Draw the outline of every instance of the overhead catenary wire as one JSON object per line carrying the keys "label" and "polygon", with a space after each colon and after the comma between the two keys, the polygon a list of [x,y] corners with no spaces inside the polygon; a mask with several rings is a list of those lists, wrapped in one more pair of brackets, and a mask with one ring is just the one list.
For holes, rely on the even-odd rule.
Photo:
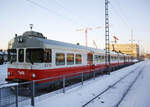
{"label": "overhead catenary wire", "polygon": [[[133,26],[131,26],[131,25],[128,20],[128,19],[125,14],[122,10],[123,10],[121,6],[120,8],[120,5],[119,0],[115,0],[118,1],[117,5],[118,11],[121,11],[117,13],[120,13],[121,18],[124,23],[126,24],[129,29],[129,32],[131,32],[131,40],[128,41],[131,41],[131,45],[132,44],[134,43],[132,42],[136,40],[133,40]],[[117,11],[117,9],[111,4],[115,11]]]}
{"label": "overhead catenary wire", "polygon": [[119,0],[115,0],[118,2],[117,5],[118,9],[124,18],[128,23],[130,26],[131,28],[131,23],[129,23],[128,18],[123,10],[123,7],[120,6],[120,4]]}
{"label": "overhead catenary wire", "polygon": [[[123,14],[125,13],[121,11],[121,6],[120,8],[119,7],[117,4],[117,7],[116,9],[116,7],[111,3],[110,2],[111,11],[112,9],[115,13],[120,19],[124,25],[125,27],[126,25],[126,30],[129,32],[131,32],[132,27],[128,20],[128,18]],[[118,7],[119,9],[118,9],[117,9]]]}
{"label": "overhead catenary wire", "polygon": [[131,29],[129,22],[126,20],[125,16],[121,15],[124,13],[121,14],[111,2],[110,5],[118,17],[120,17],[120,18],[125,25],[130,29]]}
{"label": "overhead catenary wire", "polygon": [[[78,22],[78,24],[83,25],[81,24],[85,21],[81,20],[81,18],[80,18],[76,15],[74,16],[71,11],[64,6],[62,2],[59,1],[61,0],[55,0],[55,1],[59,7],[63,9],[65,12],[69,14],[69,15],[74,17],[76,22]],[[76,19],[77,19],[77,20],[76,21]],[[80,21],[77,21],[78,20]]]}
{"label": "overhead catenary wire", "polygon": [[42,9],[47,11],[48,12],[55,14],[57,16],[62,17],[66,20],[73,23],[78,23],[73,20],[63,15],[52,9],[48,8],[44,6],[39,3],[36,2],[32,0],[25,0],[28,2]]}

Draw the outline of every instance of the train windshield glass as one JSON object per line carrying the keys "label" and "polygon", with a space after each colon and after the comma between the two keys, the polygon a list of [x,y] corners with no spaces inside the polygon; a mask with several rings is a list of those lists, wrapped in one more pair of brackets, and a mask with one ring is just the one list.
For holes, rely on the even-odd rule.
{"label": "train windshield glass", "polygon": [[35,63],[42,63],[44,59],[44,50],[42,49],[27,49],[26,52],[26,62]]}
{"label": "train windshield glass", "polygon": [[17,58],[17,53],[16,49],[8,49],[8,59],[12,64],[12,62],[16,62]]}
{"label": "train windshield glass", "polygon": [[19,62],[23,62],[24,60],[24,49],[19,49],[18,56],[18,58]]}

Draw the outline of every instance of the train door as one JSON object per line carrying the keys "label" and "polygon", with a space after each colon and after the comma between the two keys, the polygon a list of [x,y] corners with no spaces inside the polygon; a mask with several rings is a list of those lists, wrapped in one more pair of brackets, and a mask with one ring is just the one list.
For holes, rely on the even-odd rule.
{"label": "train door", "polygon": [[18,61],[17,59],[18,63],[16,67],[17,71],[16,72],[16,78],[21,79],[28,79],[27,70],[25,69],[29,68],[25,65],[25,49],[21,48],[17,49],[17,57]]}
{"label": "train door", "polygon": [[95,66],[93,60],[93,53],[88,53],[88,64],[90,67],[90,71],[94,71],[95,70]]}
{"label": "train door", "polygon": [[88,62],[88,64],[91,65],[93,64],[93,54],[92,53],[88,53],[88,58],[87,56]]}

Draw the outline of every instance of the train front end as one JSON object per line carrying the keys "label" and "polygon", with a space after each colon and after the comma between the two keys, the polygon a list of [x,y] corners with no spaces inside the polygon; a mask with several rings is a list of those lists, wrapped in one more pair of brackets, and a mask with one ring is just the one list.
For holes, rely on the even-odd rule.
{"label": "train front end", "polygon": [[37,80],[39,79],[38,71],[42,68],[42,64],[44,55],[44,49],[42,43],[36,39],[37,37],[44,38],[42,34],[37,32],[32,31],[28,31],[23,34],[24,35],[17,36],[17,35],[9,42],[8,47],[8,78],[7,76],[6,81],[11,82],[23,82]]}

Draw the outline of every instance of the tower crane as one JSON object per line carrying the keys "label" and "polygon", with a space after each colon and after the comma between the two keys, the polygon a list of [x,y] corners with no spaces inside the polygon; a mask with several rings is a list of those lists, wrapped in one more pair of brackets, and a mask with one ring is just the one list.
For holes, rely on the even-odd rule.
{"label": "tower crane", "polygon": [[115,47],[114,47],[117,42],[119,39],[115,36],[113,36],[114,40],[115,41],[110,41],[112,42],[112,46],[114,52],[115,51]]}
{"label": "tower crane", "polygon": [[85,45],[87,48],[88,44],[88,36],[87,38],[88,31],[95,29],[100,29],[104,27],[98,26],[97,27],[93,28],[95,27],[90,28],[92,27],[88,27],[80,29],[76,29],[77,32],[80,31],[84,32],[85,36]]}
{"label": "tower crane", "polygon": [[115,42],[116,44],[119,39],[115,36],[113,36],[114,40],[114,44]]}
{"label": "tower crane", "polygon": [[96,43],[93,39],[93,44],[94,44],[96,48],[98,48]]}

